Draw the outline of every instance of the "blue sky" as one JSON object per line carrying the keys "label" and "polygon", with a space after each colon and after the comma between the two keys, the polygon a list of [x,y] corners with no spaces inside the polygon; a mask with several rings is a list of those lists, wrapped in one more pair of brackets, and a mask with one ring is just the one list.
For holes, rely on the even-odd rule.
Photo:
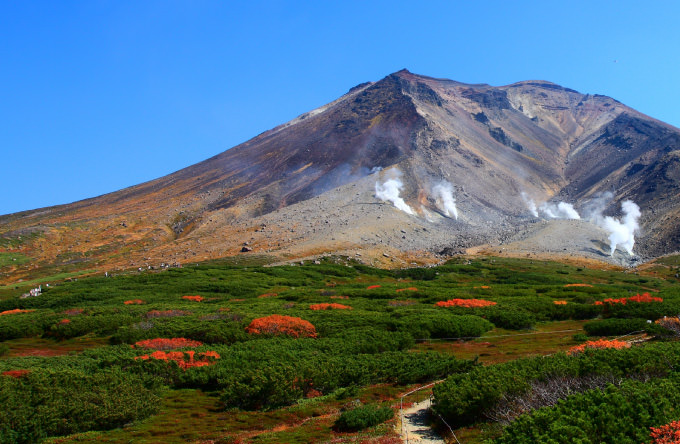
{"label": "blue sky", "polygon": [[3,185],[0,189],[0,214],[77,201],[160,177],[224,151],[298,115],[336,99],[357,83],[374,81],[405,67],[415,73],[473,83],[500,85],[531,79],[549,80],[585,93],[605,94],[658,119],[680,127],[680,2],[671,1],[493,1],[477,2],[349,1],[251,1],[247,2],[146,0],[28,1],[0,0],[0,145]]}

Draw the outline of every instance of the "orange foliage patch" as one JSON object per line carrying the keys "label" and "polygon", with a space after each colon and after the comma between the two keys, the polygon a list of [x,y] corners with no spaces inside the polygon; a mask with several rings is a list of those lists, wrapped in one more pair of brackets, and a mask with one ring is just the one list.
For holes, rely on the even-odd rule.
{"label": "orange foliage patch", "polygon": [[411,291],[417,291],[419,290],[415,287],[407,287],[409,288],[397,289],[396,292]]}
{"label": "orange foliage patch", "polygon": [[144,301],[140,299],[132,299],[134,300],[130,300],[124,301],[125,306],[126,305],[139,305],[144,304]]}
{"label": "orange foliage patch", "polygon": [[446,301],[441,301],[436,303],[435,306],[441,307],[462,306],[460,307],[474,308],[491,306],[496,305],[496,302],[479,299],[453,299]]}
{"label": "orange foliage patch", "polygon": [[200,302],[204,300],[203,296],[197,295],[192,296],[188,295],[186,296],[182,296],[182,299],[191,301]]}
{"label": "orange foliage patch", "polygon": [[376,289],[381,287],[381,285],[370,285],[372,286],[368,286],[367,289]]}
{"label": "orange foliage patch", "polygon": [[26,313],[35,311],[36,310],[28,309],[11,309],[13,310],[8,310],[0,312],[0,315],[8,315],[13,314]]}
{"label": "orange foliage patch", "polygon": [[663,302],[663,298],[651,296],[648,292],[641,295],[639,293],[638,295],[626,298],[620,298],[616,299],[612,298],[606,299],[603,301],[596,301],[594,305],[615,304],[620,304],[624,305],[630,302],[642,303]]}
{"label": "orange foliage patch", "polygon": [[279,295],[276,293],[266,293],[259,295],[258,298],[264,298],[275,297]]}
{"label": "orange foliage patch", "polygon": [[317,333],[314,326],[309,322],[300,318],[280,315],[275,315],[254,319],[245,330],[247,333],[256,334],[285,335],[293,337],[316,337]]}
{"label": "orange foliage patch", "polygon": [[593,287],[593,285],[582,283],[574,283],[572,284],[567,284],[563,286],[565,287]]}
{"label": "orange foliage patch", "polygon": [[318,310],[339,309],[352,309],[352,307],[350,306],[345,305],[336,303],[320,303],[318,304],[313,304],[308,307],[312,310]]}
{"label": "orange foliage patch", "polygon": [[214,351],[209,351],[198,354],[198,358],[195,357],[195,351],[189,351],[184,352],[176,351],[172,351],[168,352],[162,351],[156,351],[148,355],[142,355],[135,358],[137,360],[148,360],[150,359],[167,361],[173,361],[177,363],[179,367],[185,370],[192,367],[198,367],[207,366],[213,364],[215,360],[220,358],[220,355]]}
{"label": "orange foliage patch", "polygon": [[158,350],[171,350],[180,348],[195,347],[203,345],[202,342],[183,338],[156,338],[136,342],[133,346],[140,348]]}
{"label": "orange foliage patch", "polygon": [[680,420],[678,420],[662,426],[658,427],[650,427],[651,432],[649,436],[653,439],[651,444],[675,444],[680,443]]}
{"label": "orange foliage patch", "polygon": [[476,289],[490,289],[491,287],[486,285],[482,285],[482,286],[473,287]]}
{"label": "orange foliage patch", "polygon": [[71,320],[69,319],[63,319],[58,322],[59,325],[65,325],[71,323]]}
{"label": "orange foliage patch", "polygon": [[29,373],[30,373],[30,370],[22,369],[20,370],[15,370],[3,371],[2,374],[3,376],[7,376],[15,378],[21,378],[25,376]]}
{"label": "orange foliage patch", "polygon": [[611,340],[599,339],[601,340],[589,341],[574,347],[570,348],[568,352],[570,354],[574,354],[582,352],[587,348],[601,349],[612,348],[617,349],[628,348],[631,346],[628,342],[617,340]]}
{"label": "orange foliage patch", "polygon": [[340,295],[336,296],[330,296],[330,299],[349,299],[349,296],[345,296]]}
{"label": "orange foliage patch", "polygon": [[552,302],[556,305],[567,305],[568,302],[567,301],[557,300]]}

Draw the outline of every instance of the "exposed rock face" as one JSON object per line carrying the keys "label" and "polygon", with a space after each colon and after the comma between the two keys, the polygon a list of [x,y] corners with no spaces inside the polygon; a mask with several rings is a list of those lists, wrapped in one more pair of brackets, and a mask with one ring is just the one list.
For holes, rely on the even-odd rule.
{"label": "exposed rock face", "polygon": [[[44,264],[128,265],[154,261],[195,260],[238,254],[244,241],[253,238],[252,252],[301,255],[378,245],[375,236],[389,227],[397,229],[409,223],[415,231],[383,238],[383,247],[398,251],[458,251],[476,244],[514,239],[536,222],[527,206],[527,198],[538,203],[557,198],[580,206],[603,192],[614,193],[607,212],[615,215],[622,200],[631,199],[642,207],[642,228],[635,251],[648,257],[680,250],[680,183],[680,130],[646,116],[606,96],[584,94],[546,81],[527,81],[501,87],[468,84],[416,75],[403,69],[377,82],[359,85],[334,102],[299,117],[205,161],[153,181],[73,204],[0,217],[0,238]],[[401,196],[417,215],[407,217],[374,197],[374,183],[387,180],[390,166],[401,170]],[[446,217],[431,190],[444,180],[454,185],[459,218]],[[12,233],[29,232],[32,227],[40,227],[39,233],[17,242]],[[21,269],[5,270],[5,281],[21,275]],[[335,212],[338,217],[327,217],[314,211]],[[304,237],[294,230],[304,226]]]}

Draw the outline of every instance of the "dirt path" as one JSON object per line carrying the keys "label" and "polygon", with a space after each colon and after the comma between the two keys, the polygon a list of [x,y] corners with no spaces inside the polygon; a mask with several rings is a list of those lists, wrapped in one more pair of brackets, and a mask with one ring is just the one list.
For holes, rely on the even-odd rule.
{"label": "dirt path", "polygon": [[403,426],[400,431],[402,442],[406,443],[431,444],[445,444],[445,442],[428,424],[430,401],[431,400],[427,399],[423,401],[415,404],[409,408],[404,410],[403,415]]}

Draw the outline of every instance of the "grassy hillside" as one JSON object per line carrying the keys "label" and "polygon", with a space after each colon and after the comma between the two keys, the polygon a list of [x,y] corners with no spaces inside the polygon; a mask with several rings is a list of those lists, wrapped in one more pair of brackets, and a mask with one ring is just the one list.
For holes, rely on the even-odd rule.
{"label": "grassy hillside", "polygon": [[[361,425],[350,431],[334,425],[341,415],[365,405],[398,409],[401,393],[435,380],[447,380],[435,388],[435,405],[444,420],[462,429],[467,443],[496,438],[504,442],[523,442],[519,437],[539,420],[524,420],[525,429],[508,428],[493,415],[500,399],[532,393],[538,382],[565,375],[591,380],[593,372],[586,371],[601,355],[590,351],[576,357],[561,353],[589,339],[623,336],[648,339],[651,344],[634,347],[651,363],[660,352],[670,360],[680,352],[669,329],[647,321],[680,314],[680,293],[671,258],[647,274],[580,268],[559,263],[497,258],[455,259],[439,267],[387,271],[333,258],[314,264],[267,267],[219,262],[162,271],[133,272],[110,277],[85,277],[45,287],[41,296],[21,299],[24,289],[5,288],[0,295],[0,442],[36,442],[52,437],[54,442],[299,442],[398,442],[397,418],[361,423],[360,409],[346,414]],[[674,393],[673,366],[635,367],[636,355],[629,355],[610,374]],[[680,417],[680,412],[669,408],[630,425],[635,441],[645,429]],[[625,390],[607,396],[634,396],[641,387],[620,384],[608,390]],[[582,406],[595,396],[576,389]],[[498,380],[514,380],[510,392]],[[470,405],[470,411],[451,409],[453,405]],[[471,400],[484,398],[487,403],[477,408]],[[545,372],[533,362],[548,362]],[[480,384],[485,377],[498,385]],[[587,389],[605,390],[607,384]],[[532,362],[542,355],[555,356]]]}

